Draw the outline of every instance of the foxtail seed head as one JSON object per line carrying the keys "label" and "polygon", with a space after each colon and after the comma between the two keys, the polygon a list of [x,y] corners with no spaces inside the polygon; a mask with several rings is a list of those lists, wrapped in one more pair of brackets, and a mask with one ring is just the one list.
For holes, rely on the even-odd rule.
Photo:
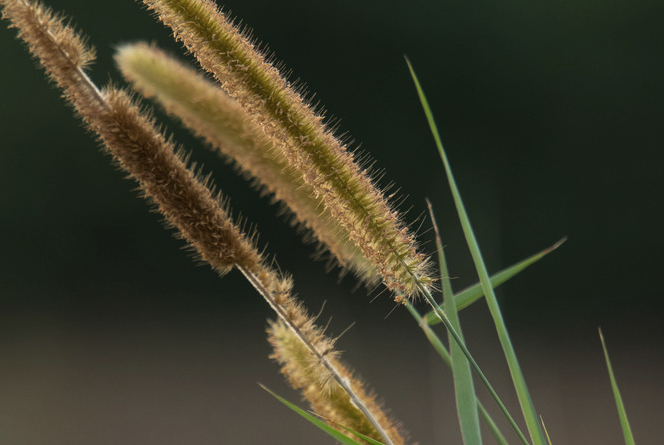
{"label": "foxtail seed head", "polygon": [[223,275],[236,263],[255,274],[264,274],[268,289],[277,278],[265,270],[264,261],[250,240],[244,237],[222,204],[220,198],[212,194],[205,180],[198,178],[188,169],[182,156],[176,153],[176,146],[156,129],[151,118],[134,104],[126,93],[113,87],[100,91],[83,71],[83,67],[91,62],[94,52],[75,31],[47,8],[39,4],[20,0],[1,0],[3,17],[11,21],[13,27],[18,28],[18,36],[27,43],[29,50],[40,62],[49,76],[63,91],[64,96],[91,130],[95,132],[108,151],[125,170],[137,181],[142,192],[154,202],[165,217],[212,267]]}
{"label": "foxtail seed head", "polygon": [[[357,438],[336,425],[341,425],[379,441],[383,440],[381,436],[334,379],[328,370],[312,352],[281,320],[270,322],[268,330],[268,339],[273,348],[272,358],[281,365],[281,371],[293,388],[301,391],[303,396],[318,415],[327,420],[329,424],[350,437]],[[388,435],[394,445],[402,445],[406,442],[398,427],[381,408],[374,396],[368,394],[361,381],[345,366],[339,360],[339,352],[334,349],[334,341],[323,334],[322,330],[316,326],[305,312],[299,316],[308,318],[306,333],[307,339],[321,355],[331,362],[343,379],[348,381],[357,396],[372,413],[384,432]]]}
{"label": "foxtail seed head", "polygon": [[139,183],[141,190],[156,203],[160,211],[173,226],[177,227],[183,237],[190,242],[203,259],[222,275],[235,265],[239,264],[254,272],[261,270],[263,260],[253,244],[243,236],[239,227],[234,224],[220,197],[214,196],[205,180],[195,176],[187,167],[182,157],[174,149],[172,142],[168,141],[157,131],[149,118],[140,112],[125,93],[111,88],[105,95],[112,110],[94,128],[123,169],[127,170]]}
{"label": "foxtail seed head", "polygon": [[289,354],[309,370],[294,365],[294,371],[288,375],[294,386],[306,385],[304,392],[322,415],[378,439],[389,438],[389,443],[401,445],[404,441],[372,397],[368,396],[362,386],[338,360],[331,340],[327,339],[299,303],[291,295],[292,282],[267,266],[251,241],[245,238],[217,197],[213,195],[206,181],[194,175],[171,141],[166,139],[154,126],[152,119],[135,105],[127,93],[112,87],[100,92],[81,68],[91,60],[93,53],[76,33],[44,7],[19,0],[0,0],[4,17],[10,20],[32,52],[40,61],[53,81],[64,90],[64,95],[90,129],[95,132],[118,164],[136,180],[144,194],[154,202],[165,217],[211,266],[222,274],[236,265],[263,294],[283,320],[272,325],[277,360],[284,360],[284,369],[290,369]]}
{"label": "foxtail seed head", "polygon": [[[428,290],[433,282],[429,260],[418,251],[416,242],[396,212],[373,183],[368,173],[358,166],[347,146],[340,142],[322,122],[322,116],[317,114],[255,47],[253,43],[229,21],[210,0],[143,0],[150,10],[155,11],[160,20],[173,29],[175,35],[196,57],[202,67],[214,75],[228,95],[236,99],[249,115],[256,127],[261,129],[285,162],[301,175],[302,180],[313,190],[313,198],[322,200],[321,215],[331,215],[346,231],[350,240],[373,266],[386,286],[395,293],[397,300],[415,296],[423,290]],[[344,264],[349,260],[341,256],[338,261]]]}
{"label": "foxtail seed head", "polygon": [[[61,88],[65,99],[71,104],[80,104],[75,106],[76,110],[88,114],[93,114],[104,105],[95,86],[89,83],[84,71],[95,59],[95,49],[86,43],[85,39],[78,35],[74,28],[64,23],[65,18],[54,14],[50,9],[37,2],[33,2],[10,0],[0,0],[2,7],[2,18],[10,22],[9,27],[18,29],[17,37],[25,42],[31,55],[37,59],[45,69],[51,81]],[[84,88],[80,87],[82,82],[89,84]]]}
{"label": "foxtail seed head", "polygon": [[347,231],[325,211],[325,203],[304,180],[300,172],[290,167],[272,141],[256,124],[246,110],[219,88],[194,70],[152,45],[140,43],[120,47],[116,55],[116,60],[124,77],[144,96],[154,99],[169,113],[179,118],[195,133],[217,149],[226,159],[235,160],[236,166],[247,176],[261,179],[255,183],[273,195],[276,199],[287,203],[298,221],[321,243],[327,246],[336,257],[344,260],[347,268],[369,281],[376,278],[374,266],[367,261],[356,246],[350,241]]}

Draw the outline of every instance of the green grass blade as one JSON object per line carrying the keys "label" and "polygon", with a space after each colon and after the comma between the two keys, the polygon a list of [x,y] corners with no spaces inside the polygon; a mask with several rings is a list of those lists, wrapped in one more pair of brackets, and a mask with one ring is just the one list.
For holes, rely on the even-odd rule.
{"label": "green grass blade", "polygon": [[431,323],[425,322],[423,318],[414,306],[409,300],[405,300],[406,307],[415,319],[427,338],[441,358],[442,358],[446,365],[451,368],[452,364],[451,357],[448,351],[438,336],[430,327]]}
{"label": "green grass blade", "polygon": [[485,422],[488,426],[496,441],[500,445],[507,445],[509,444],[497,425],[486,410],[480,401],[478,399],[478,409],[481,416]]}
{"label": "green grass blade", "polygon": [[[563,238],[553,245],[491,276],[491,285],[494,289],[514,276],[553,251],[566,241],[566,238]],[[458,311],[467,307],[484,296],[481,283],[477,283],[454,295],[454,300]],[[434,312],[430,311],[425,317],[427,322],[431,325],[435,325],[440,323],[440,321]]]}
{"label": "green grass blade", "polygon": [[[315,416],[302,409],[276,394],[261,384],[260,386],[265,390],[282,403],[295,412],[314,425],[319,428],[339,442],[345,445],[363,445],[333,428],[326,423]],[[376,441],[376,444],[383,445],[382,443]]]}
{"label": "green grass blade", "polygon": [[603,335],[600,328],[599,334],[609,375],[617,409],[626,445],[635,445],[635,443],[620,392],[616,381]]}
{"label": "green grass blade", "polygon": [[[407,300],[404,304],[425,334],[427,338],[448,367],[452,368],[452,360],[450,355],[446,348],[438,336],[432,329],[429,324],[425,323],[423,318],[411,302]],[[507,445],[507,442],[502,433],[497,426],[495,422],[490,416],[479,400],[477,400],[478,411],[487,424],[498,444],[503,445]]]}
{"label": "green grass blade", "polygon": [[[463,440],[465,445],[481,445],[482,442],[475,391],[472,373],[469,363],[460,347],[449,334],[451,361],[455,391],[457,411]],[[448,296],[444,300],[444,309],[458,335],[463,341],[463,336],[455,303],[444,252],[439,230],[436,222],[431,204],[427,201],[434,230],[438,255],[443,295]]]}
{"label": "green grass blade", "polygon": [[546,441],[538,420],[534,406],[509,336],[499,307],[476,239],[447,158],[441,140],[434,118],[426,98],[411,64],[407,59],[408,66],[424,111],[441,157],[465,237],[471,253],[489,309],[495,324],[497,333],[511,374],[512,380],[531,439],[534,445],[545,445]]}
{"label": "green grass blade", "polygon": [[334,422],[337,426],[364,440],[372,445],[384,445],[384,444],[372,438],[339,424],[338,423]]}
{"label": "green grass blade", "polygon": [[435,311],[456,343],[463,352],[478,377],[483,383],[498,406],[524,445],[528,445],[528,441],[525,437],[502,401],[465,345],[463,341],[455,330],[446,314],[427,290],[421,286],[420,290],[423,296]]}
{"label": "green grass blade", "polygon": [[548,443],[548,445],[553,445],[547,429],[543,419],[541,415],[540,417],[540,421],[544,432]]}

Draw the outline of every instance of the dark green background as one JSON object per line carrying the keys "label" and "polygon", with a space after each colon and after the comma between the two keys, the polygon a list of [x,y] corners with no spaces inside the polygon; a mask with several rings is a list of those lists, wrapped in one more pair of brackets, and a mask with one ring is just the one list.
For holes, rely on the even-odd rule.
{"label": "dark green background", "polygon": [[[433,201],[457,290],[476,281],[437,155],[403,58],[409,56],[427,93],[489,267],[494,272],[566,236],[570,239],[556,252],[499,290],[499,298],[538,404],[556,443],[621,443],[595,330],[601,325],[611,346],[638,443],[655,443],[661,412],[662,334],[662,186],[664,95],[664,7],[660,1],[445,2],[280,2],[255,0],[224,3],[293,72],[291,80],[301,79],[345,132],[386,171],[381,184],[395,183],[406,197],[404,204],[428,251],[433,251],[424,198]],[[263,331],[269,311],[237,273],[220,279],[206,266],[197,267],[135,192],[77,121],[4,23],[0,28],[0,128],[3,132],[0,153],[0,352],[0,401],[0,423],[13,426],[0,433],[6,443],[128,443],[309,442],[320,437],[272,403],[254,383],[259,380],[289,396],[269,359]],[[258,227],[261,242],[295,278],[297,291],[315,313],[326,300],[325,318],[333,314],[331,333],[337,336],[353,320],[358,324],[340,341],[348,359],[373,383],[418,442],[458,439],[448,376],[440,378],[445,392],[435,398],[439,366],[405,311],[395,310],[386,293],[374,301],[347,276],[337,286],[338,272],[325,275],[324,263],[309,260],[312,252],[255,192],[177,125],[165,118],[169,129],[213,175],[236,211]],[[60,0],[48,4],[69,14],[96,46],[99,58],[90,75],[100,84],[121,79],[111,60],[115,44],[144,39],[182,53],[166,31],[137,4],[127,0],[101,3]],[[513,404],[505,374],[482,302],[464,316],[468,339]],[[260,407],[267,412],[262,433],[247,424]],[[32,436],[31,422],[44,426],[45,436]],[[227,396],[230,385],[238,395]]]}

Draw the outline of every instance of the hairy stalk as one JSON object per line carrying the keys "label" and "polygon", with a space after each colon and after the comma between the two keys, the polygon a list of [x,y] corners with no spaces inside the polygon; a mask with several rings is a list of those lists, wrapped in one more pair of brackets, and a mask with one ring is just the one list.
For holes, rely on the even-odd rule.
{"label": "hairy stalk", "polygon": [[327,350],[321,352],[306,334],[317,330],[312,320],[306,317],[303,309],[290,295],[292,283],[267,266],[264,257],[257,251],[252,240],[246,238],[231,218],[218,196],[214,196],[205,179],[197,178],[187,167],[182,155],[176,153],[176,147],[155,128],[152,119],[139,109],[125,92],[112,87],[101,92],[83,71],[83,67],[92,60],[94,52],[72,28],[64,25],[62,19],[54,16],[50,10],[40,5],[22,0],[0,0],[4,15],[19,31],[19,37],[27,43],[31,53],[37,57],[50,77],[64,92],[64,96],[81,117],[89,129],[95,132],[107,150],[115,159],[138,183],[143,194],[157,205],[160,212],[213,268],[221,274],[236,266],[268,302],[289,327],[334,376],[340,386],[388,444],[398,445],[404,441],[393,441],[356,389],[349,376],[342,373],[331,363],[335,353]]}
{"label": "hairy stalk", "polygon": [[326,245],[335,257],[344,259],[345,266],[368,282],[376,280],[375,269],[349,240],[348,232],[327,213],[320,214],[325,205],[311,187],[305,183],[300,173],[288,165],[270,139],[253,122],[247,111],[214,84],[196,71],[152,45],[141,43],[120,46],[115,57],[123,76],[144,96],[156,100],[166,111],[182,120],[194,133],[203,138],[228,160],[234,159],[239,170],[249,177],[261,178],[262,183],[256,180],[256,185],[261,185],[278,200],[286,202],[294,214],[294,222],[299,221],[322,244]]}
{"label": "hairy stalk", "polygon": [[40,61],[53,81],[63,89],[65,97],[90,129],[95,132],[108,151],[127,172],[138,182],[143,194],[154,202],[170,224],[174,225],[208,263],[222,275],[235,264],[242,264],[245,268],[257,272],[264,260],[250,241],[243,237],[239,228],[233,222],[218,197],[188,169],[173,143],[165,138],[154,126],[152,119],[137,107],[126,93],[113,87],[100,91],[83,70],[83,61],[88,64],[91,58],[77,59],[75,55],[93,53],[71,27],[63,25],[62,20],[41,5],[19,0],[3,0],[3,16],[12,21],[12,26],[19,27],[19,35],[28,45],[30,50]]}
{"label": "hairy stalk", "polygon": [[418,295],[421,288],[430,289],[433,282],[428,258],[418,252],[415,240],[388,201],[376,187],[367,172],[358,166],[347,146],[337,139],[322,122],[322,116],[313,111],[304,100],[241,32],[208,0],[143,0],[150,10],[155,11],[161,21],[173,29],[175,36],[195,55],[202,67],[213,74],[227,93],[236,99],[271,140],[291,167],[299,171],[306,184],[314,188],[324,203],[321,212],[327,212],[346,229],[351,240],[374,266],[386,287],[392,291],[398,301]]}

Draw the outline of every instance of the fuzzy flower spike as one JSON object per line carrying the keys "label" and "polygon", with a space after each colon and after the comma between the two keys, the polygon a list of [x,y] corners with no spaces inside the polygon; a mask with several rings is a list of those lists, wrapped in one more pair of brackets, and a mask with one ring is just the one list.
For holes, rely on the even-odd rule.
{"label": "fuzzy flower spike", "polygon": [[166,111],[182,120],[194,133],[203,138],[226,159],[235,161],[235,165],[243,174],[254,179],[255,184],[273,195],[275,199],[286,202],[294,215],[294,222],[298,222],[311,233],[338,258],[343,258],[347,268],[371,283],[377,276],[373,267],[350,240],[347,231],[334,219],[320,211],[324,206],[323,201],[303,179],[299,171],[291,168],[272,142],[254,122],[246,110],[214,83],[205,78],[202,74],[152,45],[139,43],[123,45],[119,48],[115,58],[124,77],[144,96],[157,101]]}
{"label": "fuzzy flower spike", "polygon": [[[423,291],[429,291],[433,283],[428,257],[419,253],[415,239],[384,196],[373,183],[369,174],[356,163],[353,155],[323,122],[322,116],[316,113],[289,83],[244,34],[234,26],[211,0],[143,0],[150,10],[154,11],[160,20],[172,29],[176,38],[184,43],[185,47],[194,54],[201,66],[215,77],[223,89],[245,109],[255,126],[261,129],[274,146],[274,153],[286,162],[312,190],[312,199],[320,199],[323,205],[318,207],[319,217],[330,216],[343,227],[349,239],[378,273],[386,287],[394,293],[397,301],[413,297]],[[337,257],[342,265],[350,260],[342,255]],[[316,234],[319,240],[325,242],[324,237]],[[334,254],[339,255],[338,250],[330,249]],[[292,205],[284,198],[287,205]]]}
{"label": "fuzzy flower spike", "polygon": [[334,394],[334,402],[345,407],[343,414],[334,418],[338,422],[355,425],[360,432],[391,445],[400,445],[405,442],[398,431],[361,384],[338,359],[339,353],[333,349],[334,341],[323,335],[323,331],[291,293],[292,281],[271,268],[264,257],[234,223],[219,197],[213,194],[206,180],[195,175],[187,166],[183,156],[177,154],[175,146],[156,129],[151,118],[138,108],[126,93],[113,87],[100,91],[83,70],[94,59],[94,52],[74,30],[41,4],[22,0],[0,0],[3,17],[11,22],[11,27],[17,28],[19,37],[26,42],[30,51],[40,62],[49,76],[63,91],[63,96],[80,116],[88,128],[97,134],[106,149],[118,163],[138,184],[145,197],[154,202],[166,219],[215,270],[222,275],[234,267],[240,270],[276,312],[280,320],[272,325],[281,327],[278,334],[284,341],[274,340],[275,344],[283,343],[282,351],[294,348],[307,367],[316,366],[319,379],[309,390],[309,396],[322,395],[310,401],[323,415],[331,405],[314,404],[330,394]]}
{"label": "fuzzy flower spike", "polygon": [[83,70],[93,61],[95,52],[71,27],[64,24],[62,19],[40,4],[19,0],[2,0],[3,14],[19,31],[18,36],[27,43],[30,51],[42,64],[50,78],[62,89],[64,97],[91,130],[96,133],[106,149],[122,167],[139,183],[139,187],[145,196],[153,201],[169,223],[177,228],[206,262],[222,275],[239,263],[252,272],[259,272],[263,261],[251,242],[243,237],[218,197],[214,196],[205,182],[198,179],[186,166],[182,156],[178,154],[175,145],[164,137],[155,127],[151,118],[140,110],[125,92],[113,87],[100,91]]}

